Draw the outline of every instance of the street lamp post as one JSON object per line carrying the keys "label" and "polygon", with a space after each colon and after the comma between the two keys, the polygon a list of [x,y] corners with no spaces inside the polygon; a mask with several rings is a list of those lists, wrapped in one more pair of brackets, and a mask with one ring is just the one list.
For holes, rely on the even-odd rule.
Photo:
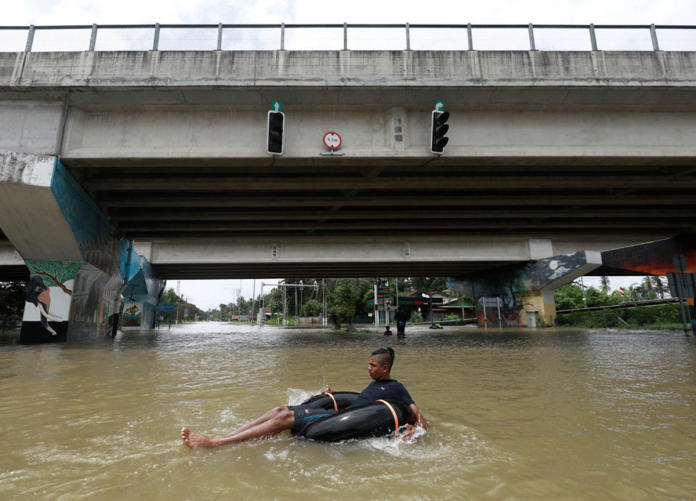
{"label": "street lamp post", "polygon": [[432,307],[432,300],[431,296],[426,294],[422,294],[423,297],[429,299],[429,314],[431,321],[431,328],[434,328],[434,321]]}

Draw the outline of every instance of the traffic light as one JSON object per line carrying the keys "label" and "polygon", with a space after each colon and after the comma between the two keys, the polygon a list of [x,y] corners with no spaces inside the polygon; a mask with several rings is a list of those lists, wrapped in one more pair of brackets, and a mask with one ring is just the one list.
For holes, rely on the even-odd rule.
{"label": "traffic light", "polygon": [[447,144],[449,139],[446,135],[450,126],[446,123],[450,116],[450,112],[443,112],[435,110],[432,111],[431,130],[431,153],[441,154]]}
{"label": "traffic light", "polygon": [[276,155],[282,155],[283,151],[284,118],[284,112],[268,111],[268,117],[267,128],[268,132],[267,151],[269,154]]}

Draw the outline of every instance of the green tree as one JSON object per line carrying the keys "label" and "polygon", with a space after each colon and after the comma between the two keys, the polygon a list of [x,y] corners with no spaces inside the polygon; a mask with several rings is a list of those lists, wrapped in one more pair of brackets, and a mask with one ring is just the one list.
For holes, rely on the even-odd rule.
{"label": "green tree", "polygon": [[590,307],[603,306],[607,305],[618,304],[617,303],[614,297],[594,287],[590,287],[586,290],[587,306]]}
{"label": "green tree", "polygon": [[23,282],[0,282],[0,316],[22,316],[26,301],[27,289],[26,291],[27,285]]}
{"label": "green tree", "polygon": [[556,289],[554,297],[555,297],[555,305],[557,310],[574,309],[581,308],[584,306],[583,299],[582,287],[574,283],[570,283]]}
{"label": "green tree", "polygon": [[269,309],[271,313],[283,313],[283,292],[281,287],[274,288],[268,293],[264,295],[264,301],[265,307]]}
{"label": "green tree", "polygon": [[26,301],[26,284],[23,282],[0,282],[0,319],[2,319],[2,328],[4,333],[7,326],[12,327],[22,316]]}
{"label": "green tree", "polygon": [[608,277],[607,276],[603,276],[601,277],[600,278],[600,285],[599,290],[605,293],[605,294],[609,294],[610,290],[610,281]]}
{"label": "green tree", "polygon": [[651,278],[653,286],[653,289],[658,296],[662,299],[664,299],[665,295],[669,290],[666,277],[658,276],[653,276],[649,278]]}
{"label": "green tree", "polygon": [[435,291],[444,291],[447,287],[447,278],[441,277],[430,278],[426,277],[415,277],[410,279],[410,286],[420,293],[425,294]]}
{"label": "green tree", "polygon": [[641,284],[642,288],[644,292],[645,299],[658,297],[654,290],[654,285],[651,276],[645,276]]}
{"label": "green tree", "polygon": [[320,315],[322,311],[322,304],[314,300],[310,300],[302,306],[300,312],[300,316],[305,317],[312,317]]}
{"label": "green tree", "polygon": [[345,322],[350,323],[353,316],[355,316],[363,299],[365,292],[362,291],[358,279],[336,279],[333,283],[327,298],[328,306],[328,313],[338,327]]}

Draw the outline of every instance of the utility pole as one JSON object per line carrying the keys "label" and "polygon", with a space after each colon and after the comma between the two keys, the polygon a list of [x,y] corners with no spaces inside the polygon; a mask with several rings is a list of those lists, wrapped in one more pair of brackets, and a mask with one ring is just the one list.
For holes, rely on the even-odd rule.
{"label": "utility pole", "polygon": [[379,326],[379,314],[377,297],[377,293],[379,280],[377,278],[374,283],[374,306],[375,326]]}

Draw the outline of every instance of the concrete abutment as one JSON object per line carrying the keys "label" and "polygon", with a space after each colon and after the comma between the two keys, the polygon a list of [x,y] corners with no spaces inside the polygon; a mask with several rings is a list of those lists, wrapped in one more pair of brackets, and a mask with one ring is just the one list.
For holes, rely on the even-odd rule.
{"label": "concrete abutment", "polygon": [[26,154],[14,152],[0,152],[0,227],[22,257],[30,272],[26,304],[20,335],[20,343],[34,343],[91,339],[113,336],[117,325],[122,293],[126,290],[144,312],[145,324],[141,321],[138,326],[150,326],[154,319],[154,305],[163,286],[154,276],[153,270],[133,249],[132,243],[122,238],[107,218],[55,156]]}

